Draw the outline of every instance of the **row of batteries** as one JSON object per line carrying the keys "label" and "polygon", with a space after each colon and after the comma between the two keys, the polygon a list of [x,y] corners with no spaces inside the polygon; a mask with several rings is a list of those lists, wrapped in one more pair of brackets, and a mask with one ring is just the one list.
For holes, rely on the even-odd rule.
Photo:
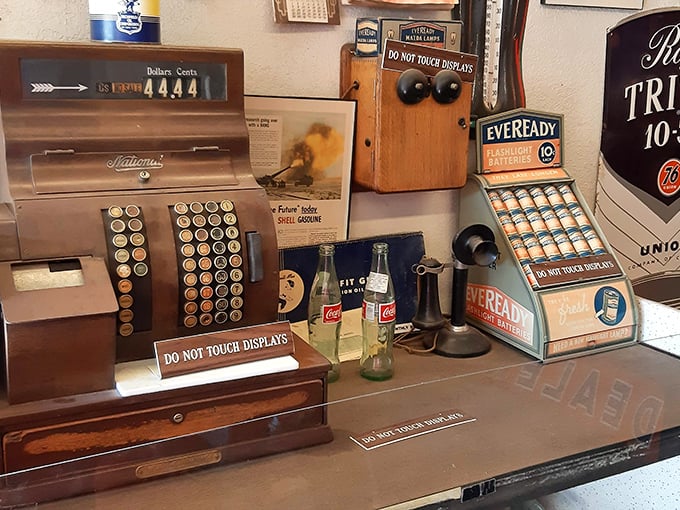
{"label": "row of batteries", "polygon": [[[238,221],[233,202],[223,199],[220,203],[214,201],[185,203],[179,202],[170,206],[177,249],[177,259],[180,270],[180,324],[190,329],[199,325],[208,326],[214,323],[222,324],[228,321],[237,322],[243,317],[243,260]],[[116,280],[115,284],[120,309],[118,315],[118,333],[122,336],[129,336],[135,332],[133,306],[135,302],[132,279],[139,281],[149,276],[148,248],[142,211],[139,206],[133,205],[122,207],[113,205],[105,211],[113,255],[116,265],[111,274]]]}
{"label": "row of batteries", "polygon": [[487,194],[517,258],[521,265],[529,283],[536,289],[539,285],[529,265],[595,255],[601,255],[607,253],[604,245],[570,187],[566,184],[551,185],[522,188],[488,190]]}

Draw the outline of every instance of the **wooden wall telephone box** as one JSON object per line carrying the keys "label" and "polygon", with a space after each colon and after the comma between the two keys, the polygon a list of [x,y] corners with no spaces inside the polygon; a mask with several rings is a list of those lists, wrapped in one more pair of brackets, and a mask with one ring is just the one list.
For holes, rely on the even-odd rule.
{"label": "wooden wall telephone box", "polygon": [[341,51],[340,93],[346,98],[357,100],[357,124],[356,129],[353,179],[355,184],[381,193],[456,188],[462,187],[466,182],[470,128],[470,109],[477,56],[386,39],[382,55],[375,57],[355,56],[352,44],[344,45]]}
{"label": "wooden wall telephone box", "polygon": [[243,94],[243,53],[239,50],[79,44],[0,42],[0,127],[0,297],[6,397],[0,394],[0,441],[1,447],[0,506],[28,504],[142,480],[192,468],[267,454],[332,440],[325,416],[327,360],[301,341],[286,368],[234,380],[220,379],[130,394],[122,391],[119,367],[154,359],[154,345],[161,340],[208,335],[277,321],[279,270],[275,229],[268,198],[251,173]]}

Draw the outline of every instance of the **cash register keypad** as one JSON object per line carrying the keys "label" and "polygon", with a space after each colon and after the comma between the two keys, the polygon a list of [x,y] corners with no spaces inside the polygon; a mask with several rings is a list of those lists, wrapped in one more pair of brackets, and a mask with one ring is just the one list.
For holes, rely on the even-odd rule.
{"label": "cash register keypad", "polygon": [[175,235],[179,275],[179,324],[188,328],[241,321],[243,313],[243,260],[238,219],[232,202],[228,200],[214,201],[185,203],[180,201],[169,207]]}
{"label": "cash register keypad", "polygon": [[117,322],[117,334],[126,337],[138,332],[151,329],[151,290],[149,252],[143,213],[140,207],[132,204],[124,207],[115,205],[101,211],[107,239],[107,247],[110,277],[113,283],[119,307]]}

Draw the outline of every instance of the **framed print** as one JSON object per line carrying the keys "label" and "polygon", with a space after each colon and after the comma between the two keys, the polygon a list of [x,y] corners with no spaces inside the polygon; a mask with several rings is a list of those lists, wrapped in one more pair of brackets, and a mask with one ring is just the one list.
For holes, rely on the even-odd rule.
{"label": "framed print", "polygon": [[347,239],[350,187],[356,107],[356,102],[337,99],[314,99],[283,97],[245,96],[245,115],[249,133],[251,166],[257,182],[266,190],[274,217],[279,248],[339,241]]}

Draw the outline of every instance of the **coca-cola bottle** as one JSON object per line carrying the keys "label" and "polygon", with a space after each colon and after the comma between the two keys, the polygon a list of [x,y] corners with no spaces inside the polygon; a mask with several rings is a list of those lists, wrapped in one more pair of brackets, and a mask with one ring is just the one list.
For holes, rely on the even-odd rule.
{"label": "coca-cola bottle", "polygon": [[396,309],[394,289],[388,265],[388,244],[376,242],[373,246],[371,268],[365,284],[362,307],[362,355],[360,361],[360,375],[370,380],[385,380],[391,378],[393,374],[393,344],[396,319]]}
{"label": "coca-cola bottle", "polygon": [[338,379],[340,374],[340,363],[338,355],[338,350],[342,316],[341,295],[334,262],[334,246],[329,244],[321,244],[319,248],[319,259],[316,274],[310,292],[308,308],[308,325],[309,343],[329,360],[332,365],[328,373],[328,381],[332,382]]}

